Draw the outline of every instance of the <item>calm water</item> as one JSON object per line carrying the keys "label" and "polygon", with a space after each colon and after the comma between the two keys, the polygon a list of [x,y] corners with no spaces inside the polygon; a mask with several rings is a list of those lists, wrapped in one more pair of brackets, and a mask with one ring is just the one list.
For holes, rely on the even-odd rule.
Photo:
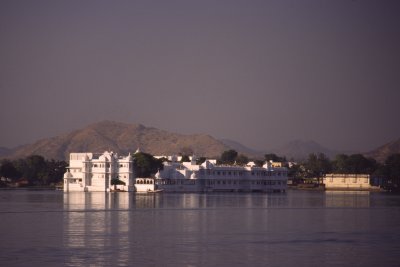
{"label": "calm water", "polygon": [[57,191],[4,191],[0,192],[0,266],[400,266],[400,197],[379,193],[289,191],[285,194],[241,194],[237,193],[215,194],[168,194],[142,195],[127,193],[65,193]]}

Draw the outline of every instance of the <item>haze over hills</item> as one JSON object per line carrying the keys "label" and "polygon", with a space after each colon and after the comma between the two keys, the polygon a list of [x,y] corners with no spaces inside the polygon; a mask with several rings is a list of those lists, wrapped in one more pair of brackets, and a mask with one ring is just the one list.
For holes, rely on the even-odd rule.
{"label": "haze over hills", "polygon": [[400,153],[400,138],[397,140],[395,140],[385,144],[369,152],[363,154],[367,157],[370,157],[375,159],[379,162],[383,163],[386,159],[386,158],[392,154],[399,153]]}
{"label": "haze over hills", "polygon": [[229,148],[221,142],[208,135],[203,134],[183,135],[169,132],[150,127],[146,127],[140,124],[128,124],[110,121],[103,121],[88,126],[82,129],[54,137],[40,140],[30,145],[26,145],[17,149],[6,157],[16,158],[25,157],[28,155],[37,154],[49,159],[56,159],[60,160],[67,159],[70,152],[103,152],[107,150],[125,154],[133,152],[139,147],[141,151],[156,155],[164,155],[177,154],[185,150],[191,150],[198,156],[214,157],[218,156],[224,151]]}
{"label": "haze over hills", "polygon": [[11,149],[4,147],[0,147],[0,157],[6,155],[7,155],[11,153]]}
{"label": "haze over hills", "polygon": [[[191,151],[198,156],[202,156],[213,158],[219,157],[224,150],[233,149],[251,158],[257,158],[262,159],[264,154],[269,153],[274,153],[280,156],[284,156],[289,160],[301,161],[306,159],[310,153],[323,153],[331,158],[340,153],[351,154],[356,152],[336,151],[325,147],[314,141],[310,141],[294,140],[278,148],[262,151],[258,151],[233,140],[225,139],[218,140],[206,134],[198,134],[186,135],[173,133],[155,128],[144,126],[140,124],[131,124],[109,121],[103,121],[98,123],[92,124],[84,128],[65,134],[40,140],[32,144],[26,145],[11,149],[7,148],[0,148],[0,157],[15,158],[21,158],[35,154],[41,155],[48,159],[52,159],[63,160],[68,158],[69,153],[74,152],[89,152],[100,153],[106,150],[113,151],[122,154],[133,152],[138,148],[145,152],[155,155],[168,155]],[[400,153],[400,139],[389,143],[363,155],[374,158],[381,162],[385,160],[387,156],[393,153]]]}
{"label": "haze over hills", "polygon": [[236,141],[228,139],[219,139],[219,140],[231,149],[233,149],[240,153],[244,154],[251,157],[259,158],[263,158],[264,152],[253,149],[246,146]]}
{"label": "haze over hills", "polygon": [[292,159],[297,161],[306,159],[310,153],[324,153],[327,157],[332,158],[336,155],[343,152],[336,151],[325,147],[314,141],[308,140],[309,141],[298,140],[294,140],[278,148],[270,150],[271,152],[276,154],[280,156],[285,156],[288,160]]}

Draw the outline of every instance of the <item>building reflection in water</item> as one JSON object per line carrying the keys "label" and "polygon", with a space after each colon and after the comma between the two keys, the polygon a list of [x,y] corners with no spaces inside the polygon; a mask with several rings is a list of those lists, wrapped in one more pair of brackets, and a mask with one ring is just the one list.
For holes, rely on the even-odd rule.
{"label": "building reflection in water", "polygon": [[[115,193],[97,193],[71,192],[64,195],[64,247],[67,252],[65,266],[89,265],[96,266],[134,265],[175,266],[206,265],[211,262],[223,262],[222,259],[232,257],[232,250],[240,248],[240,257],[236,258],[237,263],[243,265],[264,255],[257,244],[276,239],[275,233],[282,226],[289,227],[297,213],[292,210],[288,211],[287,207],[291,205],[287,194],[231,194],[227,193],[209,194],[137,194],[121,192]],[[328,195],[326,203],[335,203],[334,196]],[[320,200],[325,198],[320,194]]]}
{"label": "building reflection in water", "polygon": [[[130,199],[131,195],[128,193],[108,193],[94,192],[90,193],[76,192],[64,194],[64,246],[69,253],[65,263],[66,266],[89,265],[94,266],[103,265],[108,262],[113,264],[128,263],[129,239],[129,219]],[[113,254],[113,258],[109,257]]]}
{"label": "building reflection in water", "polygon": [[370,207],[370,192],[366,191],[325,191],[325,207],[346,208],[363,208]]}

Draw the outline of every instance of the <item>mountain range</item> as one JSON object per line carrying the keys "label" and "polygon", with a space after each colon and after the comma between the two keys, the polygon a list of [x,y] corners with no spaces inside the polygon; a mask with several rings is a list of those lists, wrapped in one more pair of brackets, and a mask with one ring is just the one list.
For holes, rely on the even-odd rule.
{"label": "mountain range", "polygon": [[90,152],[99,153],[107,150],[116,152],[120,154],[126,154],[130,152],[134,152],[138,147],[141,151],[156,155],[164,155],[177,154],[183,151],[191,151],[197,155],[208,157],[216,157],[229,148],[221,142],[208,135],[202,134],[186,135],[173,133],[150,127],[146,127],[140,124],[128,124],[110,121],[103,121],[88,126],[82,129],[54,137],[40,140],[32,144],[19,147],[6,156],[12,158],[19,158],[34,154],[42,155],[46,158],[61,160],[68,159],[69,153],[74,152]]}
{"label": "mountain range", "polygon": [[355,152],[343,151],[333,150],[326,147],[314,141],[310,140],[293,140],[282,146],[271,150],[274,153],[278,155],[286,156],[288,160],[292,159],[298,161],[302,160],[306,160],[310,153],[314,153],[316,154],[321,153],[325,154],[327,157],[332,159],[338,154],[344,153],[345,154],[351,154]]}
{"label": "mountain range", "polygon": [[11,149],[4,147],[0,147],[0,157],[3,156],[10,154],[12,151]]}
{"label": "mountain range", "polygon": [[385,144],[371,151],[364,154],[366,157],[370,157],[375,159],[379,162],[384,162],[386,158],[392,154],[399,153],[400,153],[400,138],[397,140],[395,140]]}
{"label": "mountain range", "polygon": [[[274,153],[280,156],[285,156],[289,160],[305,160],[310,153],[323,153],[331,158],[340,153],[350,154],[349,152],[337,151],[327,148],[313,141],[294,140],[279,148],[260,151],[249,148],[238,142],[227,139],[223,139],[219,140],[207,134],[196,134],[188,135],[173,133],[163,130],[138,124],[129,124],[111,121],[102,121],[72,132],[53,137],[40,140],[32,144],[22,146],[12,149],[0,147],[0,157],[15,158],[22,158],[34,154],[41,155],[48,159],[66,160],[71,152],[88,152],[100,153],[106,150],[112,151],[122,154],[133,152],[138,148],[142,151],[155,155],[169,155],[182,153],[186,154],[193,153],[198,156],[204,156],[210,158],[215,158],[220,156],[223,151],[230,149],[234,149],[240,153],[244,154],[251,158],[262,158],[265,153]],[[364,153],[366,156],[374,158],[381,162],[385,160],[387,156],[393,153],[400,153],[400,139],[384,145],[368,153]]]}

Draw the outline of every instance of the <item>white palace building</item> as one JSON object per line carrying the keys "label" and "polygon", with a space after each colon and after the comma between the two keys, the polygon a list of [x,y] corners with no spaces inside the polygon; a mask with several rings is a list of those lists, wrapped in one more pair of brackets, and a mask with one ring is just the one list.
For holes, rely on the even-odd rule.
{"label": "white palace building", "polygon": [[[216,160],[206,160],[203,164],[197,165],[194,156],[191,162],[180,162],[176,161],[176,157],[172,157],[169,161],[164,162],[163,169],[158,171],[154,177],[135,177],[132,157],[129,155],[126,157],[118,157],[117,154],[110,152],[105,152],[100,155],[95,155],[91,153],[70,153],[70,164],[68,170],[64,176],[64,191],[112,191],[110,190],[145,192],[155,192],[159,191],[174,192],[285,192],[287,185],[287,169],[271,162],[266,163],[261,167],[257,167],[252,161],[245,166],[231,165],[218,165]],[[111,186],[111,179],[119,179],[126,185],[121,185]]]}
{"label": "white palace building", "polygon": [[[116,190],[127,191],[134,191],[134,175],[133,160],[130,154],[125,157],[120,157],[115,153],[106,151],[102,154],[86,153],[70,153],[69,162],[69,166],[66,173],[64,175],[64,192],[75,191],[110,191],[114,186]],[[125,184],[111,186],[111,179],[117,179],[123,182]]]}

